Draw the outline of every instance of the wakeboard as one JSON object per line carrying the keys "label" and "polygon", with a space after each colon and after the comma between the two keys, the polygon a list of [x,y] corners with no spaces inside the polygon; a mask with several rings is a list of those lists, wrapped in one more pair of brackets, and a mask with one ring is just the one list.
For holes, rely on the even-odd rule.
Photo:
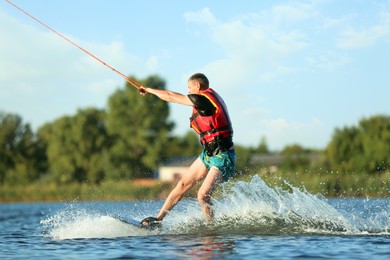
{"label": "wakeboard", "polygon": [[130,217],[128,217],[124,218],[116,215],[112,215],[110,216],[117,220],[125,224],[127,224],[141,228],[142,228],[140,224],[140,221],[138,221]]}
{"label": "wakeboard", "polygon": [[141,221],[136,220],[130,217],[123,217],[115,215],[112,215],[110,216],[117,220],[125,224],[126,224],[142,229],[151,229],[160,228],[161,226],[161,222],[152,226],[143,226],[141,223]]}

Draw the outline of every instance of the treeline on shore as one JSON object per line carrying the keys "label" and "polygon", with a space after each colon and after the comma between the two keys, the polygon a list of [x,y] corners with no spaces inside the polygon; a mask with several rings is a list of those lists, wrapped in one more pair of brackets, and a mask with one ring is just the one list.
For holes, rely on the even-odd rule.
{"label": "treeline on shore", "polygon": [[[157,181],[152,185],[135,185],[137,179],[154,178],[159,165],[169,158],[197,155],[201,149],[197,136],[191,132],[181,136],[173,136],[174,123],[169,120],[169,104],[149,95],[142,97],[127,83],[123,88],[119,88],[109,97],[106,109],[88,108],[78,110],[75,115],[63,116],[42,126],[35,133],[31,128],[19,115],[0,111],[0,201],[53,200],[98,200],[149,199],[163,196],[172,184],[165,184]],[[297,144],[287,146],[280,152],[270,152],[264,137],[257,147],[244,147],[237,144],[237,174],[236,181],[246,179],[258,173],[268,184],[288,187],[285,182],[296,187],[301,187],[312,193],[320,193],[326,196],[389,196],[390,128],[390,117],[384,114],[362,119],[357,125],[336,129],[327,147],[323,150],[306,149]],[[139,81],[143,84],[155,88],[165,89],[165,81],[158,76],[154,75]],[[267,155],[259,158],[279,157],[277,166],[266,160],[256,160],[256,155]]]}
{"label": "treeline on shore", "polygon": [[[144,200],[165,199],[170,191],[173,187],[174,183],[164,183],[157,180],[150,184],[140,184],[136,181],[121,180],[117,181],[108,180],[99,184],[81,183],[76,182],[67,184],[49,183],[44,184],[36,182],[21,186],[2,185],[0,191],[0,202],[12,202],[53,201],[113,201]],[[286,191],[291,191],[293,187],[312,194],[320,194],[326,197],[388,197],[390,192],[389,185],[389,177],[384,174],[376,175],[371,176],[367,174],[353,174],[345,175],[338,173],[321,174],[312,172],[296,173],[287,172],[279,173],[269,173],[258,174],[271,188],[279,187]],[[253,175],[247,174],[245,175],[239,175],[232,179],[229,184],[240,181],[250,181]],[[195,198],[197,188],[193,188],[187,196]],[[218,191],[214,195],[218,197]]]}

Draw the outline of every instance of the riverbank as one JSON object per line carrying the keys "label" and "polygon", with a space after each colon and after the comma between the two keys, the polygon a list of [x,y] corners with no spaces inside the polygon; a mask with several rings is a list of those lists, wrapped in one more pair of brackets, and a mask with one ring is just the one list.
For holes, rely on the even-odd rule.
{"label": "riverbank", "polygon": [[75,183],[59,185],[54,183],[48,183],[44,184],[40,183],[36,183],[20,186],[1,186],[0,191],[0,202],[22,202],[45,201],[120,201],[146,199],[155,199],[164,196],[171,189],[171,184],[165,183],[160,183],[157,181],[107,181],[97,185],[92,185],[88,183]]}
{"label": "riverbank", "polygon": [[[16,186],[6,185],[0,187],[0,202],[19,202],[42,201],[120,201],[137,200],[164,199],[173,187],[175,183],[163,183],[157,180],[144,180],[124,181],[106,181],[98,185],[94,185],[87,183],[73,183],[64,185],[60,185],[53,183],[33,183],[21,186]],[[312,194],[321,194],[326,197],[389,197],[390,193],[390,174],[371,175],[363,174],[341,174],[337,173],[317,174],[310,172],[299,173],[281,172],[276,173],[268,172],[263,172],[258,175],[271,187],[280,187],[286,190],[290,190],[294,187],[304,190]],[[238,174],[232,181],[250,181],[253,175],[247,174]],[[197,188],[194,188],[187,196],[195,196]]]}

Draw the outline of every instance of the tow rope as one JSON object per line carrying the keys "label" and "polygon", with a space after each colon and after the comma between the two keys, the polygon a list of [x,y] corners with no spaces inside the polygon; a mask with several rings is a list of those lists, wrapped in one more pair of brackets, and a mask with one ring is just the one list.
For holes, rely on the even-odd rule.
{"label": "tow rope", "polygon": [[142,86],[142,84],[133,79],[128,77],[111,66],[96,56],[80,46],[75,43],[60,33],[50,27],[21,8],[10,1],[8,0],[4,0],[13,6],[17,9],[25,14],[51,31],[59,36],[71,44],[78,48],[85,53],[101,63],[119,75],[129,83],[133,86],[138,89]]}

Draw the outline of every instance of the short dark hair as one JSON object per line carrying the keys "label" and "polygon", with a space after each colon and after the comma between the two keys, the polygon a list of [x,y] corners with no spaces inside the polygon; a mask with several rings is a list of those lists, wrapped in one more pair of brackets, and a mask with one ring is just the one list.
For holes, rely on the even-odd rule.
{"label": "short dark hair", "polygon": [[189,81],[191,80],[195,80],[200,83],[201,89],[207,89],[209,86],[209,81],[208,79],[204,74],[200,73],[196,73],[192,75],[189,79]]}

